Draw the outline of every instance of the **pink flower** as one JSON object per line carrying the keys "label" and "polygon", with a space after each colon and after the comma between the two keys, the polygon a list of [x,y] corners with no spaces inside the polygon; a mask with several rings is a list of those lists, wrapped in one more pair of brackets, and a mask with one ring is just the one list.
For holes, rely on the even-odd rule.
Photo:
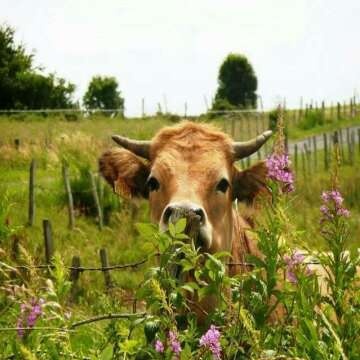
{"label": "pink flower", "polygon": [[271,155],[266,159],[266,164],[268,172],[267,176],[272,180],[276,181],[283,184],[282,188],[283,192],[292,192],[294,189],[294,179],[293,174],[290,169],[290,162],[288,154],[277,154],[275,153]]}
{"label": "pink flower", "polygon": [[173,352],[177,355],[179,355],[182,350],[181,347],[181,345],[177,337],[177,334],[174,332],[170,330],[169,333],[169,338],[170,346]]}
{"label": "pink flower", "polygon": [[159,353],[163,353],[164,351],[164,347],[163,343],[159,340],[156,340],[155,345],[155,351]]}
{"label": "pink flower", "polygon": [[214,355],[215,359],[220,359],[221,357],[221,346],[219,340],[221,335],[217,328],[213,325],[211,325],[209,330],[201,337],[200,342],[199,340],[200,345],[210,350],[213,355]]}
{"label": "pink flower", "polygon": [[[286,272],[286,276],[289,282],[293,283],[294,284],[298,282],[298,279],[296,273],[296,269],[303,263],[305,259],[305,255],[299,250],[295,250],[291,256],[287,255],[284,256],[284,260],[287,266]],[[311,274],[311,270],[307,267],[305,268],[305,272],[306,276]]]}
{"label": "pink flower", "polygon": [[350,216],[350,211],[343,206],[343,202],[344,200],[341,194],[338,190],[333,190],[331,191],[322,191],[321,198],[324,204],[320,208],[320,210],[323,215],[322,221],[330,220],[334,219],[335,216],[340,217],[346,217],[346,218]]}
{"label": "pink flower", "polygon": [[37,320],[42,314],[42,305],[46,302],[40,298],[39,300],[31,299],[29,303],[22,303],[20,306],[20,315],[17,321],[18,335],[19,337],[23,337],[25,333],[24,329],[21,329],[26,327],[30,328],[34,327]]}

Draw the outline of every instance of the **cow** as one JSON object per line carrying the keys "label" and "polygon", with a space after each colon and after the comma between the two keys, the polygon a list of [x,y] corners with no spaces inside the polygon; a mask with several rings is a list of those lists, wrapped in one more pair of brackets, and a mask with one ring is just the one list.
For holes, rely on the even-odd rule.
{"label": "cow", "polygon": [[[231,253],[233,263],[245,262],[245,254],[260,255],[255,242],[246,230],[249,226],[246,220],[234,209],[233,204],[235,200],[249,204],[265,186],[267,170],[263,161],[245,170],[239,170],[235,165],[236,161],[247,157],[256,152],[271,136],[272,132],[267,130],[252,140],[244,142],[235,142],[226,134],[207,124],[188,122],[182,122],[177,125],[163,128],[149,141],[132,140],[116,134],[111,138],[121,147],[108,150],[99,158],[99,168],[102,175],[117,193],[128,198],[145,198],[149,200],[151,220],[159,225],[165,231],[178,209],[195,214],[200,220],[200,229],[199,238],[202,250],[211,253],[226,251]],[[241,271],[242,267],[234,266],[229,270],[231,274]]]}

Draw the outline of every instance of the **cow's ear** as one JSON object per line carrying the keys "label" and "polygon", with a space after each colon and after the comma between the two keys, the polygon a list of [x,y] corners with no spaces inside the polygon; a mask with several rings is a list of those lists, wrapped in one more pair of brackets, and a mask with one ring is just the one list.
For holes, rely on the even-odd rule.
{"label": "cow's ear", "polygon": [[266,178],[267,176],[267,170],[265,162],[260,162],[245,170],[240,171],[234,168],[233,185],[233,200],[237,199],[240,201],[248,203],[252,203],[257,195],[261,192],[267,192]]}
{"label": "cow's ear", "polygon": [[148,198],[148,192],[146,182],[149,175],[149,165],[144,160],[125,149],[111,149],[102,155],[99,160],[99,170],[102,175],[113,188],[116,193],[125,198],[143,197]]}

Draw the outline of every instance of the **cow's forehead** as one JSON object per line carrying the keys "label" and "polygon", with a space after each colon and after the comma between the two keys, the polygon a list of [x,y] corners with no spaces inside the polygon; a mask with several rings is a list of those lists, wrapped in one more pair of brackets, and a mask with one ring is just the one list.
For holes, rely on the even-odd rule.
{"label": "cow's forehead", "polygon": [[231,168],[231,163],[225,153],[216,149],[208,149],[207,151],[201,152],[192,151],[187,149],[180,150],[165,146],[160,150],[158,152],[152,163],[152,171],[163,174],[165,176],[176,176],[176,177],[184,175],[189,176],[195,181],[198,179],[205,177],[211,177],[226,176]]}
{"label": "cow's forehead", "polygon": [[225,161],[229,163],[233,161],[232,145],[232,141],[227,135],[211,126],[203,124],[198,124],[187,122],[179,124],[179,125],[162,129],[153,139],[150,152],[150,157],[153,162],[159,162],[160,157],[164,160],[182,160],[188,163],[194,163],[200,161],[205,161],[211,157],[216,161]]}

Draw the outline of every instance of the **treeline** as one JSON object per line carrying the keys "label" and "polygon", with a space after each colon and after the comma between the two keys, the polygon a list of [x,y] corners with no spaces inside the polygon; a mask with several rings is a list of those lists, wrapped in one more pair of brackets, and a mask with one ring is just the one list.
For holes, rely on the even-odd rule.
{"label": "treeline", "polygon": [[[81,105],[74,100],[75,85],[61,77],[59,77],[52,73],[46,74],[43,68],[34,66],[34,53],[28,54],[24,46],[15,42],[15,30],[11,27],[3,24],[0,28],[0,110],[17,109],[60,109],[77,108]],[[83,99],[83,103],[86,108],[93,109],[123,109],[124,105],[124,100],[118,90],[118,83],[114,77],[108,77],[94,76],[91,80]]]}
{"label": "treeline", "polygon": [[[56,109],[79,108],[80,104],[74,100],[75,85],[67,80],[52,73],[48,74],[44,73],[44,69],[34,65],[34,53],[28,54],[24,46],[15,42],[15,30],[7,25],[0,25],[0,110],[16,109]],[[245,56],[237,54],[229,54],[225,59],[219,70],[218,81],[218,88],[211,109],[217,111],[239,109],[257,108],[257,97],[256,93],[258,81],[254,69]],[[113,77],[94,76],[91,80],[82,102],[86,109],[115,109],[122,114],[124,107],[124,100],[118,88],[118,81]]]}
{"label": "treeline", "polygon": [[15,32],[13,28],[5,25],[0,28],[0,109],[18,109],[61,108],[69,108],[74,106],[72,98],[75,89],[75,85],[53,74],[44,75],[41,68],[34,67],[34,55],[26,53],[24,46],[15,44],[14,38]]}

